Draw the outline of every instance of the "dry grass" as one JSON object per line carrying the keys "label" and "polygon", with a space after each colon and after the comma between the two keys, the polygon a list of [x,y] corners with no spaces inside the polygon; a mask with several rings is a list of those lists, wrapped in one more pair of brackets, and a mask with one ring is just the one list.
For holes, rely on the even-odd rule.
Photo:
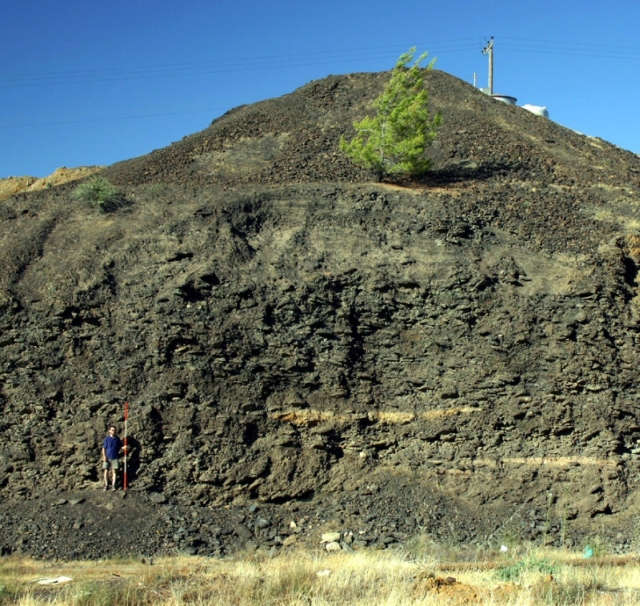
{"label": "dry grass", "polygon": [[[365,551],[333,554],[293,552],[273,558],[259,553],[240,558],[221,560],[193,557],[179,557],[160,559],[151,564],[142,560],[114,560],[98,562],[47,563],[18,558],[0,558],[0,604],[98,606],[116,604],[123,606],[145,605],[172,606],[216,604],[276,606],[329,605],[395,606],[449,604],[487,604],[521,606],[554,605],[625,606],[640,603],[640,565],[631,561],[625,566],[614,566],[612,562],[573,566],[570,562],[586,564],[574,554],[538,550],[515,558],[502,556],[490,566],[480,563],[459,563],[460,570],[442,570],[458,566],[441,564],[437,555],[449,558],[454,554],[434,548],[431,553],[423,552],[419,558],[398,552]],[[62,586],[42,586],[35,583],[41,577],[70,576],[74,581]]]}

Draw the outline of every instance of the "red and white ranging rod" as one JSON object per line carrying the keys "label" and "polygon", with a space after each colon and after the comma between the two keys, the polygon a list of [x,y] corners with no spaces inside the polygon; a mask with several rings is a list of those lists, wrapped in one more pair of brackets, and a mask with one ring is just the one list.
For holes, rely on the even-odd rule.
{"label": "red and white ranging rod", "polygon": [[124,464],[123,483],[123,487],[124,491],[127,491],[128,485],[127,467],[128,451],[128,442],[127,425],[129,414],[129,403],[125,401],[124,408]]}

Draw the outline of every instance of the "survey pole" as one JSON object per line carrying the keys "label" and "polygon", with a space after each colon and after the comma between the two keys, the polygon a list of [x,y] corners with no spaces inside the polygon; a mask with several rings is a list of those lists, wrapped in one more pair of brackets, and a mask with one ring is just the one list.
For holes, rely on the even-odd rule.
{"label": "survey pole", "polygon": [[124,491],[127,491],[128,487],[127,464],[128,456],[128,440],[127,425],[129,414],[129,403],[125,401],[124,408],[124,462],[123,483],[123,487]]}

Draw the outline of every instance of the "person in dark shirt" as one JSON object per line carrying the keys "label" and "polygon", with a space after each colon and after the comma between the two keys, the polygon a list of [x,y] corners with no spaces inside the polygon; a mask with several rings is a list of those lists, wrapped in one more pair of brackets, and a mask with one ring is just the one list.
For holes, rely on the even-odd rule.
{"label": "person in dark shirt", "polygon": [[109,482],[109,469],[112,473],[112,478],[111,489],[116,491],[116,484],[117,472],[119,468],[119,460],[120,454],[123,449],[123,443],[116,434],[116,428],[112,426],[108,428],[108,433],[103,442],[102,451],[102,457],[104,473],[104,491],[108,490]]}

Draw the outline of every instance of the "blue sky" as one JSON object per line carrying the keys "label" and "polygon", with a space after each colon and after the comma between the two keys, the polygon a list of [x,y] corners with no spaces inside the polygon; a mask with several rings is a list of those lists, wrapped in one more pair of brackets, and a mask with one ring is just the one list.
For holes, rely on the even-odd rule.
{"label": "blue sky", "polygon": [[488,63],[481,50],[490,37],[495,36],[495,92],[516,96],[519,104],[547,105],[553,121],[640,154],[640,131],[637,102],[640,85],[640,2],[630,0],[590,1],[449,0],[445,2],[374,0],[90,0],[1,0],[0,75],[0,177],[23,175],[45,176],[61,166],[107,164],[145,154],[208,126],[213,119],[232,107],[286,94],[309,81],[333,74],[390,69],[399,55],[414,45],[438,58],[436,67],[472,83],[475,71],[479,86],[486,86]]}

